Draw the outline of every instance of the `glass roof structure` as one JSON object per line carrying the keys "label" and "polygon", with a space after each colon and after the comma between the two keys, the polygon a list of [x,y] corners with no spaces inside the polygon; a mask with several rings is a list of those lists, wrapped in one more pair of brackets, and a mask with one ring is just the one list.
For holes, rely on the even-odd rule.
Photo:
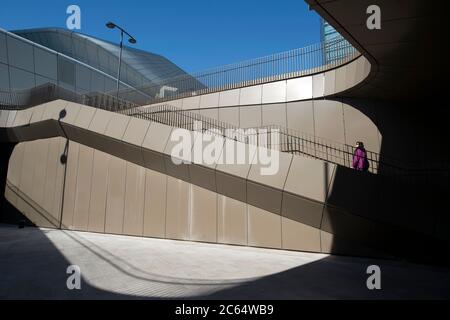
{"label": "glass roof structure", "polygon": [[[115,78],[117,77],[117,73],[120,49],[119,45],[90,36],[60,28],[41,28],[39,29],[32,29],[11,31],[12,33],[60,53],[82,62]],[[179,67],[164,57],[160,55],[126,46],[124,46],[122,56],[121,81],[129,85],[142,91],[153,91],[147,93],[153,97],[159,93],[158,86],[168,80],[177,77],[189,76],[188,74]]]}

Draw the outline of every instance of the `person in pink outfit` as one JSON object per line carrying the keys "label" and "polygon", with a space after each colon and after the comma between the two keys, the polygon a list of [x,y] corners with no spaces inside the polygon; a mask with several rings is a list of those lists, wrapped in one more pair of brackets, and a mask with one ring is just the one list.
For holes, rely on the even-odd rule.
{"label": "person in pink outfit", "polygon": [[355,170],[362,171],[368,171],[369,167],[369,163],[367,157],[367,153],[364,147],[364,146],[363,142],[359,141],[358,140],[355,147],[356,147],[355,151],[353,155],[353,161],[352,165]]}

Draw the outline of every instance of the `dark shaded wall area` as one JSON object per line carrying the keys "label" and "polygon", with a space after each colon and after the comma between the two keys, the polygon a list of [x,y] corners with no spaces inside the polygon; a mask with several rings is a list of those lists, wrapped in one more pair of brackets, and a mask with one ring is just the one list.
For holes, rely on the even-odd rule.
{"label": "dark shaded wall area", "polygon": [[382,136],[380,155],[380,174],[376,175],[356,172],[348,168],[338,167],[333,184],[328,196],[322,229],[332,233],[338,238],[344,238],[345,242],[335,241],[333,251],[337,253],[353,253],[359,251],[356,247],[361,245],[374,250],[375,255],[382,255],[431,261],[448,262],[449,258],[447,253],[450,246],[450,212],[448,208],[450,153],[448,145],[448,122],[450,111],[441,103],[433,100],[410,102],[392,102],[345,98],[337,99],[343,101],[367,115],[377,126]]}

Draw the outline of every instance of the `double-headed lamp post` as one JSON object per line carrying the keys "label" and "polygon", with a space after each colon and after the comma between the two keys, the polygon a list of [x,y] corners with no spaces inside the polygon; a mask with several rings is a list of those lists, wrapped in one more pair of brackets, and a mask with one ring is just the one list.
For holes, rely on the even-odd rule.
{"label": "double-headed lamp post", "polygon": [[110,22],[106,23],[106,25],[109,29],[113,29],[116,28],[120,30],[121,34],[120,46],[119,61],[117,77],[117,100],[119,100],[120,79],[121,71],[122,49],[123,51],[123,38],[125,33],[128,37],[129,37],[128,42],[132,44],[134,44],[137,42],[135,38],[129,34],[129,33],[119,26],[112,22]]}

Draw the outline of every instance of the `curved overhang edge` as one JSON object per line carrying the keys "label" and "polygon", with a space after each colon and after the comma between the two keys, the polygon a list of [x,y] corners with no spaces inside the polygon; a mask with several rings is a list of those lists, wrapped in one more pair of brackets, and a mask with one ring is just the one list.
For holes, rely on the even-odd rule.
{"label": "curved overhang edge", "polygon": [[379,64],[375,57],[368,52],[354,36],[338,21],[326,9],[322,6],[318,0],[303,0],[308,4],[310,9],[315,11],[325,20],[333,27],[340,30],[340,34],[353,46],[369,61],[370,65],[370,71],[366,78],[364,82],[359,85],[339,93],[340,94],[333,95],[337,97],[341,94],[345,94],[355,90],[359,89],[370,82],[375,77],[379,70]]}
{"label": "curved overhang edge", "polygon": [[[317,72],[302,76],[283,80],[275,80],[260,84],[244,86],[237,88],[202,94],[154,103],[144,106],[145,107],[164,105],[171,105],[181,107],[186,110],[193,109],[214,108],[239,106],[248,105],[253,105],[294,102],[337,97],[348,92],[365,85],[373,72],[372,68],[373,66],[365,56],[361,54],[355,58],[340,65],[329,69],[325,71]],[[268,102],[264,102],[262,97],[258,103],[241,103],[241,101],[248,101],[242,97],[246,94],[243,90],[259,87],[266,85],[294,81],[298,79],[310,78],[322,76],[324,80],[322,93],[317,95],[312,92],[310,96],[300,99],[290,99],[287,97],[274,101]],[[240,91],[239,103],[234,105],[222,105],[218,102],[214,105],[202,106],[201,99],[203,97],[222,94],[223,95],[236,91]],[[328,76],[334,73],[341,73],[345,73],[345,79],[353,79],[350,81],[345,81],[337,86],[334,80],[329,84],[327,78],[335,79]],[[198,105],[193,105],[189,102],[190,107],[186,108],[187,102],[193,99],[198,100]],[[347,77],[347,70],[351,70],[349,69],[354,68],[352,77]],[[302,89],[298,88],[299,92]]]}

